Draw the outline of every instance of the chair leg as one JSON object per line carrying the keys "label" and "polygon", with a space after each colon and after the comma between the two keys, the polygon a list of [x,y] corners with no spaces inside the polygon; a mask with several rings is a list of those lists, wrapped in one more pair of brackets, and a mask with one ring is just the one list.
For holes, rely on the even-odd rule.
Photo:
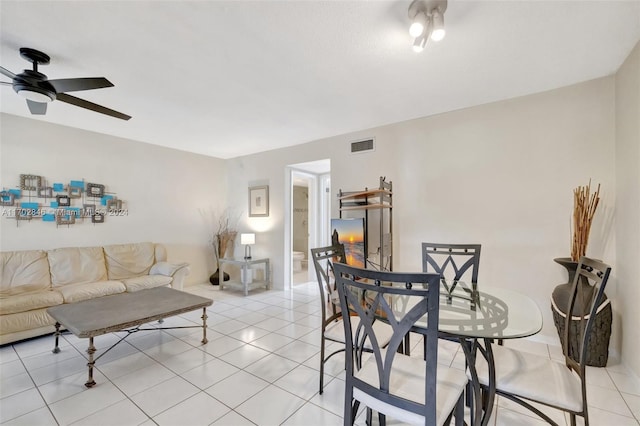
{"label": "chair leg", "polygon": [[380,413],[378,413],[379,423],[380,426],[386,426],[386,416],[384,414]]}
{"label": "chair leg", "polygon": [[410,352],[411,348],[410,343],[410,333],[407,333],[404,338],[403,346],[404,352],[405,355],[410,356]]}
{"label": "chair leg", "polygon": [[319,394],[322,395],[323,393],[323,389],[324,369],[324,364],[325,362],[324,358],[325,354],[325,340],[323,335],[321,338],[320,365],[319,387]]}
{"label": "chair leg", "polygon": [[[360,401],[357,400],[353,401],[353,404],[347,404],[352,407],[352,410],[350,415],[348,418],[345,414],[345,419],[351,419],[350,420],[350,425],[352,425],[355,423],[355,419],[357,415],[358,410],[360,403]],[[367,412],[368,416],[370,412]],[[347,425],[346,420],[345,420],[345,425],[346,423]]]}

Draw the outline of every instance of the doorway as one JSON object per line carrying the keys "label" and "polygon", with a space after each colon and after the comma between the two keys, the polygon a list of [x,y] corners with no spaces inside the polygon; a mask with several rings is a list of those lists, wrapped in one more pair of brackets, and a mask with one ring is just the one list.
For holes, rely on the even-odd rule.
{"label": "doorway", "polygon": [[329,236],[330,206],[330,159],[311,162],[287,165],[287,191],[285,215],[285,288],[290,288],[294,285],[304,284],[315,280],[315,272],[310,261],[310,249],[328,244]]}

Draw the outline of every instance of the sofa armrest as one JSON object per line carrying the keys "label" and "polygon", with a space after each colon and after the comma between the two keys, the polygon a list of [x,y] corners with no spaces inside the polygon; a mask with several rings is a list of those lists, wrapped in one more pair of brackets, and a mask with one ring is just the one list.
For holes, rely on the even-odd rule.
{"label": "sofa armrest", "polygon": [[183,290],[184,279],[190,272],[189,263],[182,263],[176,264],[168,262],[158,262],[152,266],[150,270],[149,275],[160,275],[169,276],[173,278],[171,285],[172,288],[179,290]]}

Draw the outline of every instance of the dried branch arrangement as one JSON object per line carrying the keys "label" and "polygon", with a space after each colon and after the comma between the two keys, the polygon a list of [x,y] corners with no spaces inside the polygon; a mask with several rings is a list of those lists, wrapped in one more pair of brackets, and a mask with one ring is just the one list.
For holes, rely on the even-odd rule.
{"label": "dried branch arrangement", "polygon": [[239,215],[234,215],[230,210],[226,209],[218,217],[217,229],[213,236],[213,241],[212,241],[216,257],[218,259],[225,256],[227,250],[234,242],[237,235],[236,226],[239,219]]}
{"label": "dried branch arrangement", "polygon": [[600,185],[599,183],[597,189],[592,195],[591,190],[591,180],[587,186],[580,186],[574,189],[573,229],[571,249],[571,256],[572,260],[577,262],[581,256],[585,256],[589,237],[590,230],[593,218],[600,200],[599,194],[600,190]]}

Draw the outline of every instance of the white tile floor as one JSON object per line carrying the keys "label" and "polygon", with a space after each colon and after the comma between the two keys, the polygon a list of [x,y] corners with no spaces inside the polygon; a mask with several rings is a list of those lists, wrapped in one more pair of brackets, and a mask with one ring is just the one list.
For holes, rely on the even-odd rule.
{"label": "white tile floor", "polygon": [[[319,307],[316,283],[297,285],[292,292],[254,290],[245,298],[237,291],[219,291],[217,287],[206,284],[189,287],[188,291],[215,299],[209,311],[208,344],[201,346],[202,331],[197,329],[157,330],[134,334],[98,361],[94,388],[86,389],[86,341],[65,333],[61,343],[62,353],[52,354],[53,337],[49,336],[0,347],[0,423],[4,425],[275,425],[341,425],[344,388],[343,358],[337,356],[327,365],[324,395],[318,395]],[[640,425],[640,385],[632,380],[622,365],[612,365],[604,369],[590,368],[588,373],[591,425]],[[499,398],[491,425],[536,425],[544,423],[513,403]],[[442,341],[438,362],[461,368],[465,365],[463,355],[455,343]],[[561,356],[559,348],[524,340],[507,343],[554,358]],[[164,326],[200,323],[200,310],[182,316],[166,319]],[[109,335],[95,339],[99,350],[110,346],[118,337]],[[567,419],[561,412],[553,413],[559,424],[568,425]],[[421,343],[415,340],[414,355],[421,356]],[[363,425],[365,420],[360,416],[356,424]]]}

